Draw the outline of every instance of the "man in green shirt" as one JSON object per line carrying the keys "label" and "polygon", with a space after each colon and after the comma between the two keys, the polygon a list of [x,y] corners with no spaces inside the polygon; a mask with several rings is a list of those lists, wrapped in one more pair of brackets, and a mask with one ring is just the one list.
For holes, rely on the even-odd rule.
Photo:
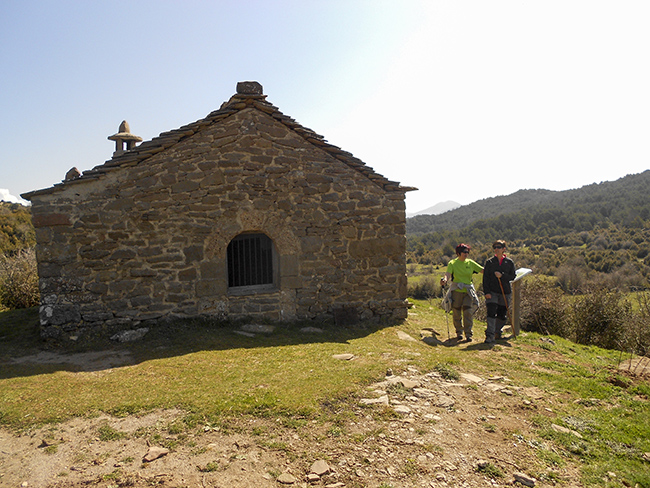
{"label": "man in green shirt", "polygon": [[451,280],[451,285],[448,293],[451,293],[451,306],[453,314],[453,321],[458,341],[462,340],[464,331],[465,337],[467,342],[471,342],[473,334],[473,315],[478,307],[478,298],[472,282],[472,275],[475,273],[483,273],[483,267],[468,257],[470,250],[470,246],[461,242],[456,248],[457,258],[451,260],[448,264],[447,270],[440,283],[443,287]]}

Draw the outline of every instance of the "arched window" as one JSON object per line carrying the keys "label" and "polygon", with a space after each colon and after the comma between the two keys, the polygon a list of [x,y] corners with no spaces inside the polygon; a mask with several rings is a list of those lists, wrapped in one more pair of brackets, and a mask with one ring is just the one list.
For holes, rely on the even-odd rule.
{"label": "arched window", "polygon": [[245,287],[272,286],[274,282],[274,262],[273,243],[269,237],[262,233],[251,234],[239,234],[229,244],[227,250],[228,282],[229,288]]}

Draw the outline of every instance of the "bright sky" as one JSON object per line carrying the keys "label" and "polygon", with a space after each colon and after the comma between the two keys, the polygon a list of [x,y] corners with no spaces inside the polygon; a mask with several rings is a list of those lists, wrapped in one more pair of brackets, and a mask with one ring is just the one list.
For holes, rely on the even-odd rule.
{"label": "bright sky", "polygon": [[646,0],[498,0],[366,0],[146,0],[140,1],[0,0],[0,197],[8,201],[19,194],[57,184],[72,166],[87,171],[111,158],[115,143],[107,139],[126,118],[133,132],[146,140],[206,116],[234,94],[237,81],[260,81],[270,101],[286,114],[351,153],[388,178],[421,189],[407,194],[407,211],[412,213],[449,199],[465,204],[484,198],[535,188],[563,190],[616,179],[650,169],[650,2]]}

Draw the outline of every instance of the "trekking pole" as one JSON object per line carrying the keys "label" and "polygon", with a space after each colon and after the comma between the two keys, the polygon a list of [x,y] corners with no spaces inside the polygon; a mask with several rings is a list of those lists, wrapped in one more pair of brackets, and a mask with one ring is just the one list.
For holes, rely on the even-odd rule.
{"label": "trekking pole", "polygon": [[[448,313],[445,309],[444,311],[446,320],[447,333],[448,339],[447,337],[447,342],[449,342],[450,338],[449,326],[448,319]],[[445,300],[444,285],[441,284],[441,289],[443,292],[443,301]]]}
{"label": "trekking pole", "polygon": [[501,281],[499,277],[498,281],[500,286],[501,292],[504,298],[506,309],[510,310],[509,309],[509,307],[506,295],[505,295],[503,286]]}
{"label": "trekking pole", "polygon": [[446,340],[449,341],[450,339],[449,327],[448,318],[448,312],[445,311],[444,313],[445,313],[446,322],[447,332],[448,339]]}
{"label": "trekking pole", "polygon": [[511,316],[510,315],[510,310],[506,294],[505,294],[503,286],[500,278],[497,278],[498,281],[500,286],[501,292],[505,302],[506,310],[507,315],[510,320],[513,333],[513,335],[516,339],[515,327]]}

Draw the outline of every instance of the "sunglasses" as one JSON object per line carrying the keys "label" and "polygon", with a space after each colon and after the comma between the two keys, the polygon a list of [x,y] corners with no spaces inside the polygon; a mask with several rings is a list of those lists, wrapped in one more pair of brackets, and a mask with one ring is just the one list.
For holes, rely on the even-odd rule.
{"label": "sunglasses", "polygon": [[493,249],[503,249],[504,247],[505,246],[495,245],[497,246],[493,246]]}
{"label": "sunglasses", "polygon": [[459,252],[464,253],[468,253],[471,251],[467,250],[462,250]]}

